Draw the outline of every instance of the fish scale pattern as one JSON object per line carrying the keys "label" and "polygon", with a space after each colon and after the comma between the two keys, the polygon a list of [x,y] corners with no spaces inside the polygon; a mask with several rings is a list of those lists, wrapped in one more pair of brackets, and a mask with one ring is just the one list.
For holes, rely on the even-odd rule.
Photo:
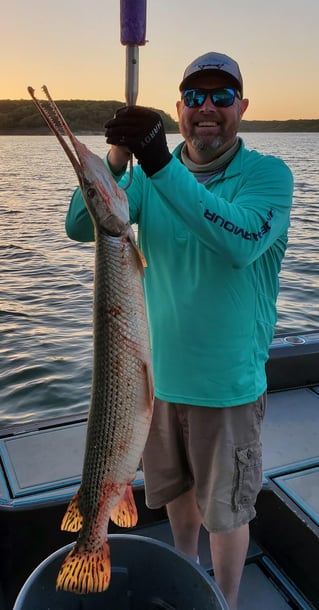
{"label": "fish scale pattern", "polygon": [[[128,483],[134,478],[147,437],[151,416],[150,393],[150,355],[147,324],[144,303],[144,298],[137,252],[130,240],[123,237],[113,237],[102,233],[96,236],[96,250],[94,313],[94,358],[92,391],[82,483],[79,495],[79,505],[84,513],[84,524],[80,539],[91,538],[97,521],[106,528],[111,509],[117,504]],[[104,513],[104,518],[98,517],[99,511]],[[105,496],[104,501],[100,498],[103,490]]]}

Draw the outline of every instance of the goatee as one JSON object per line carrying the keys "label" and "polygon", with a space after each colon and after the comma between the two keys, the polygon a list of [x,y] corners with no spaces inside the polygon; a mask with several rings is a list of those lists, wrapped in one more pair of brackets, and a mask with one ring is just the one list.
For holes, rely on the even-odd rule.
{"label": "goatee", "polygon": [[223,144],[222,138],[214,137],[214,139],[210,140],[205,139],[200,137],[195,136],[188,138],[189,142],[194,149],[198,152],[208,152],[212,151],[213,152],[219,149]]}

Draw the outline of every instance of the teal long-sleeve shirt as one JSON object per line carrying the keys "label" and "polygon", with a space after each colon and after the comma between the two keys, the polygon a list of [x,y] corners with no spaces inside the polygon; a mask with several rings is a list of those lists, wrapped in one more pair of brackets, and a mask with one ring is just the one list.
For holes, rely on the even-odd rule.
{"label": "teal long-sleeve shirt", "polygon": [[[131,222],[138,224],[138,241],[148,265],[145,271],[144,288],[150,331],[156,396],[166,401],[214,407],[237,406],[254,400],[266,390],[265,366],[276,320],[276,303],[279,287],[278,275],[286,248],[294,180],[289,169],[281,159],[247,150],[241,142],[241,147],[223,173],[216,176],[203,186],[180,161],[181,145],[176,149],[170,162],[151,178],[147,178],[139,166],[134,168],[134,179],[127,191]],[[93,227],[80,190],[76,189],[72,198],[66,221],[67,235],[77,241],[90,241],[94,239]]]}

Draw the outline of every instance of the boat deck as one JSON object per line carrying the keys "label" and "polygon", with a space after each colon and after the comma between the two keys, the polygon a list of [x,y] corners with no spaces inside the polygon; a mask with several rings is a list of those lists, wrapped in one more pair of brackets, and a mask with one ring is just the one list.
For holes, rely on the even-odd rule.
{"label": "boat deck", "polygon": [[[290,608],[319,608],[319,587],[316,574],[319,552],[319,453],[318,434],[319,412],[319,386],[269,393],[267,410],[263,427],[264,485],[257,502],[257,518],[252,524],[252,538],[240,592],[240,610],[284,610]],[[80,417],[74,422],[58,421],[35,428],[19,429],[19,433],[8,432],[0,437],[0,527],[7,532],[0,543],[0,608],[11,610],[13,602],[26,577],[40,561],[54,550],[72,541],[69,534],[59,532],[59,523],[66,504],[77,488],[80,480],[86,428],[86,419]],[[143,526],[135,528],[133,532],[172,544],[171,532],[163,510],[154,516],[154,511],[147,510],[141,519]],[[207,571],[212,571],[207,532],[201,532],[200,561]],[[38,556],[32,547],[32,535],[38,542],[44,539],[48,527],[57,533],[52,544],[44,545]],[[138,472],[134,492],[144,498],[142,473]],[[29,554],[29,565],[22,570],[16,552]],[[25,533],[25,514],[30,524],[30,531]],[[7,557],[9,552],[11,562],[1,563],[3,557]],[[11,583],[8,588],[8,577]]]}
{"label": "boat deck", "polygon": [[[319,387],[272,393],[268,396],[268,405],[263,430],[264,472],[265,473],[263,494],[276,494],[277,489],[282,491],[279,502],[291,508],[293,501],[295,514],[301,522],[300,527],[312,528],[319,537],[319,451],[318,434],[319,412]],[[293,608],[310,608],[319,607],[319,586],[317,592],[318,606],[311,605],[294,584],[289,576],[282,571],[259,544],[252,538],[242,581],[240,595],[239,610],[287,610]],[[143,528],[140,533],[172,544],[172,537],[168,522]],[[207,533],[202,529],[200,541],[200,564],[211,572],[212,570]],[[319,555],[319,538],[317,545],[317,559]]]}
{"label": "boat deck", "polygon": [[[275,581],[275,575],[271,569],[275,567],[270,564],[269,570],[263,553],[259,546],[252,540],[249,551],[241,585],[239,604],[239,610],[291,610],[291,603],[293,596],[303,602],[296,589],[291,588],[289,584],[284,581],[283,574],[280,574],[279,588]],[[173,544],[170,528],[168,522],[149,527],[141,528],[140,535],[151,537],[165,542],[168,544]],[[207,533],[203,530],[201,533],[200,544],[200,563],[208,572],[212,573],[212,568],[210,558],[209,546]],[[307,608],[311,608],[310,604],[299,607]],[[298,605],[294,606],[298,609]]]}

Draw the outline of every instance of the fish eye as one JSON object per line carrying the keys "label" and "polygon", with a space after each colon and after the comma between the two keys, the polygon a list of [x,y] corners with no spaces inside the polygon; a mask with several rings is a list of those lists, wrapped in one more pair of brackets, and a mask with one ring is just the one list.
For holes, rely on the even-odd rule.
{"label": "fish eye", "polygon": [[96,193],[95,189],[93,187],[89,187],[86,192],[88,197],[91,199],[93,199],[95,197]]}

